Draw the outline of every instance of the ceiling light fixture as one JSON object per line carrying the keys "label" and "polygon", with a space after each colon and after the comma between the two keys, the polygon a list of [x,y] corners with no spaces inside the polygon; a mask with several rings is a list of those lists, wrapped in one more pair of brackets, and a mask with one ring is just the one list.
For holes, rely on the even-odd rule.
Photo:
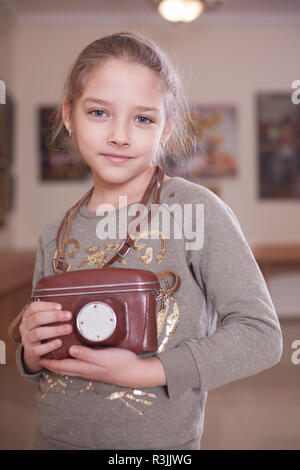
{"label": "ceiling light fixture", "polygon": [[185,1],[179,0],[162,0],[158,6],[158,11],[162,17],[169,21],[174,22],[190,22],[195,20],[202,12],[204,7],[201,1],[197,0],[189,0]]}
{"label": "ceiling light fixture", "polygon": [[210,10],[223,4],[227,0],[149,0],[154,4],[158,11],[161,16],[168,21],[173,23],[186,22],[191,22],[198,18],[204,10]]}

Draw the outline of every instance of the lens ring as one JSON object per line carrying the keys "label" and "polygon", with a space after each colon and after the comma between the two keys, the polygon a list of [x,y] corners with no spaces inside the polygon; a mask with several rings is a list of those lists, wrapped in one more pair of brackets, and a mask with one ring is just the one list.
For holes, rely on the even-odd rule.
{"label": "lens ring", "polygon": [[116,328],[117,322],[117,317],[112,307],[104,302],[96,301],[94,302],[90,302],[86,304],[79,310],[76,321],[77,330],[81,335],[84,338],[89,341],[96,342],[104,341],[112,335]]}

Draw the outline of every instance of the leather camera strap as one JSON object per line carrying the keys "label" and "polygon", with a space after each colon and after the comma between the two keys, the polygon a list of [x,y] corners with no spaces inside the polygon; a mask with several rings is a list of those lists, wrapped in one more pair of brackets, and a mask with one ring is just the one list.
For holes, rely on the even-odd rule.
{"label": "leather camera strap", "polygon": [[169,294],[175,292],[179,289],[181,284],[181,280],[180,278],[175,271],[170,270],[166,270],[159,273],[157,275],[158,280],[160,281],[164,279],[166,280],[166,284],[168,285],[167,280],[167,278],[170,274],[174,276],[175,277],[175,281],[174,285],[170,288],[166,289],[160,289],[161,294]]}
{"label": "leather camera strap", "polygon": [[[71,226],[71,221],[75,216],[80,206],[92,193],[94,185],[77,203],[68,210],[59,227],[57,238],[57,255],[54,266],[56,272],[60,273],[64,271],[64,255],[67,244]],[[157,165],[154,172],[153,176],[146,189],[139,204],[146,207],[153,189],[155,186],[155,190],[152,204],[150,209],[147,213],[147,223],[149,223],[155,212],[158,210],[159,206],[160,195],[165,173],[164,169]],[[119,258],[123,258],[127,255],[134,243],[132,236],[139,233],[142,222],[146,222],[143,218],[134,232],[130,234],[127,231],[127,238],[122,243],[115,254],[102,267],[102,269],[112,265]],[[166,279],[171,273],[175,278],[175,282],[172,288],[162,289],[159,291],[164,294],[168,293],[172,293],[178,290],[181,284],[180,278],[175,271],[167,270],[157,274],[158,280]],[[67,228],[63,238],[62,244],[59,243],[63,229],[67,222]]]}
{"label": "leather camera strap", "polygon": [[[148,186],[140,203],[141,205],[146,206],[148,201],[154,185],[155,185],[155,191],[152,205],[158,205],[159,202],[161,189],[165,172],[161,167],[157,166],[152,180]],[[118,250],[111,259],[106,262],[102,267],[103,268],[107,267],[114,263],[119,257],[124,258],[130,250],[134,243],[133,235],[137,235],[140,230],[141,222],[140,222],[133,233],[129,234],[127,231],[127,238],[123,241]],[[149,223],[151,219],[154,214],[154,210],[152,206],[148,212],[147,223]]]}
{"label": "leather camera strap", "polygon": [[[80,206],[92,193],[94,185],[77,203],[68,210],[61,223],[58,231],[57,240],[57,254],[54,260],[54,268],[57,273],[61,273],[64,272],[65,259],[64,254],[68,242],[71,226],[71,222],[75,216]],[[153,204],[158,204],[159,202],[160,193],[165,173],[164,169],[157,165],[152,178],[147,187],[139,204],[146,206],[153,189],[155,186],[155,190]],[[119,258],[117,257],[124,258],[129,251],[134,242],[127,232],[127,238],[123,241],[118,250],[114,255],[103,267],[106,267],[110,265]],[[66,230],[62,242],[60,242],[62,232],[66,224],[67,224]],[[148,221],[150,221],[154,211],[149,211],[148,216]],[[139,231],[140,223],[136,230]]]}

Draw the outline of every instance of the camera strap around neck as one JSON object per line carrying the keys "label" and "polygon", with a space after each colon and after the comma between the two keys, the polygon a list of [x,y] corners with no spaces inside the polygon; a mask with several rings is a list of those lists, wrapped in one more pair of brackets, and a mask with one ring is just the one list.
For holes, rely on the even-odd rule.
{"label": "camera strap around neck", "polygon": [[[92,193],[94,189],[94,185],[77,203],[68,210],[60,225],[57,236],[57,255],[53,262],[54,268],[57,273],[65,272],[65,250],[69,240],[69,235],[71,227],[71,223],[81,205]],[[154,172],[153,176],[146,189],[139,204],[145,206],[147,205],[154,186],[155,186],[155,190],[153,204],[158,204],[159,202],[161,188],[163,181],[165,172],[164,169],[157,165]],[[127,237],[119,247],[117,251],[111,259],[107,261],[103,267],[109,266],[119,258],[124,258],[132,246],[134,242],[131,237],[133,234],[130,235],[127,231]],[[66,230],[64,234],[62,242],[60,244],[61,234],[66,224]],[[148,216],[148,222],[150,221],[153,213],[150,209]],[[141,225],[140,224],[135,228],[137,233]]]}
{"label": "camera strap around neck", "polygon": [[[68,210],[59,227],[57,238],[57,252],[53,262],[54,269],[56,273],[61,273],[65,271],[65,252],[69,239],[69,235],[71,227],[71,223],[82,203],[93,193],[94,185],[77,203]],[[146,207],[153,189],[155,186],[153,201],[150,209],[147,213],[147,224],[149,223],[155,212],[157,212],[160,198],[161,188],[163,183],[165,172],[163,168],[158,165],[156,165],[153,176],[146,189],[139,204]],[[122,242],[117,251],[110,260],[108,260],[102,268],[105,268],[112,265],[116,261],[121,258],[122,259],[127,255],[134,243],[133,235],[139,234],[142,222],[146,222],[144,217],[140,222],[133,233],[127,232],[127,238]],[[170,274],[173,274],[175,278],[175,282],[172,288],[162,290],[163,293],[171,293],[177,291],[180,285],[180,279],[174,271],[164,271],[156,275],[160,281],[165,278]],[[60,242],[61,236],[65,225],[67,225],[61,244]]]}
{"label": "camera strap around neck", "polygon": [[[68,210],[59,227],[57,237],[57,252],[55,257],[53,260],[53,265],[55,272],[59,274],[65,272],[65,252],[69,239],[69,235],[71,228],[71,223],[82,203],[93,193],[94,185],[77,203]],[[165,170],[157,164],[153,176],[146,189],[139,204],[146,207],[153,189],[155,187],[154,195],[152,204],[148,213],[147,222],[148,224],[158,209],[159,205],[160,194],[165,174]],[[129,252],[134,243],[132,236],[139,233],[141,224],[146,219],[142,219],[133,233],[127,232],[127,237],[121,244],[116,252],[102,267],[102,269],[112,265],[116,261],[121,258],[122,260]],[[179,277],[176,272],[167,270],[157,274],[159,281],[166,278],[171,274],[176,278],[173,287],[166,289],[162,289],[160,293],[172,293],[179,289],[181,283]],[[66,224],[67,226],[62,242],[60,244],[61,234]]]}
{"label": "camera strap around neck", "polygon": [[[65,259],[64,255],[68,240],[72,220],[75,216],[82,202],[91,195],[94,188],[94,185],[77,203],[68,210],[59,227],[57,238],[57,252],[53,262],[54,269],[56,273],[63,273],[65,270]],[[155,185],[154,200],[153,198],[154,211],[152,206],[148,214],[148,222],[150,221],[159,203],[160,194],[165,172],[159,165],[157,165],[153,176],[148,185],[140,203],[146,206]],[[156,274],[159,281],[164,279],[167,289],[160,289],[156,300],[157,300],[166,294],[171,294],[179,289],[181,282],[180,278],[175,271],[166,270]],[[22,319],[23,314],[30,303],[31,299],[28,299],[28,301],[16,318],[13,320],[8,329],[8,333],[11,339],[16,343],[21,343],[21,337],[19,329]],[[127,237],[113,256],[104,266],[105,267],[109,266],[119,258],[124,258],[130,250],[134,242],[127,232]],[[175,278],[174,284],[170,289],[169,287],[167,277],[172,274]],[[60,241],[62,231],[67,223],[67,228],[61,244]],[[139,231],[140,223],[137,227],[136,231]]]}

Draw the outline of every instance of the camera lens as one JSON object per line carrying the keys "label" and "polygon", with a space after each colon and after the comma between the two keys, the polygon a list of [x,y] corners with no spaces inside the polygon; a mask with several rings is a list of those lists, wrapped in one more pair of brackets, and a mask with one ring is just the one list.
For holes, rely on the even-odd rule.
{"label": "camera lens", "polygon": [[103,341],[111,336],[116,328],[117,320],[114,310],[107,304],[103,302],[90,302],[80,309],[77,318],[77,329],[82,336],[89,341],[98,342]]}

